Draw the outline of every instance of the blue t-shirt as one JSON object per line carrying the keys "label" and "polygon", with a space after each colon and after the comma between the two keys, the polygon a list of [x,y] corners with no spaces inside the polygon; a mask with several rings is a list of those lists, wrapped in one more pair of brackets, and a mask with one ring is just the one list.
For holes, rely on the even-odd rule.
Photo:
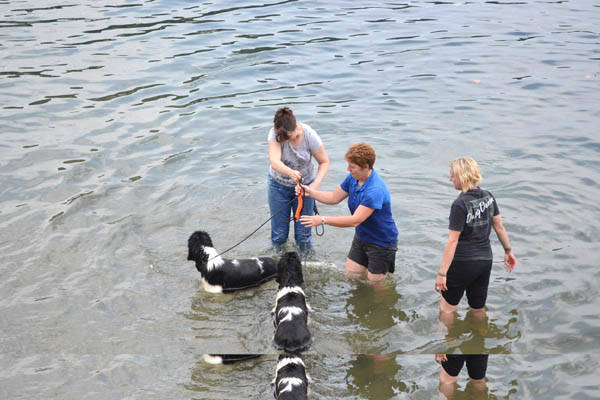
{"label": "blue t-shirt", "polygon": [[349,194],[348,201],[348,208],[353,215],[359,204],[374,210],[368,218],[355,228],[356,233],[361,241],[369,243],[373,243],[383,247],[395,246],[397,242],[398,231],[391,212],[391,198],[389,188],[373,168],[371,175],[363,184],[359,189],[358,185],[358,181],[349,174],[339,187]]}

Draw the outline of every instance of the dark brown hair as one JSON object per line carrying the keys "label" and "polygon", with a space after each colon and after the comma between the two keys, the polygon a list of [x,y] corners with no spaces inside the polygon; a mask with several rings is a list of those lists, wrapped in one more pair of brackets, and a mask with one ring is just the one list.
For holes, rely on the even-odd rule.
{"label": "dark brown hair", "polygon": [[375,162],[376,156],[374,149],[368,144],[364,142],[359,142],[349,147],[345,155],[346,160],[363,168],[367,167],[370,169],[372,169]]}
{"label": "dark brown hair", "polygon": [[288,140],[289,136],[288,132],[294,131],[296,128],[296,120],[294,115],[291,109],[287,107],[280,107],[276,112],[273,121],[276,140],[278,142],[282,142]]}

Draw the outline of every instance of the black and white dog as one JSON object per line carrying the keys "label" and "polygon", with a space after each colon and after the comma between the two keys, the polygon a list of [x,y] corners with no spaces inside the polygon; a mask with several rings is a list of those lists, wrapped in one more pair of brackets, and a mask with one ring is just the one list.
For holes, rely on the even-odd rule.
{"label": "black and white dog", "polygon": [[308,385],[310,378],[307,376],[305,366],[301,358],[295,355],[283,354],[279,356],[273,383],[274,397],[279,400],[300,400],[308,398]]}
{"label": "black and white dog", "polygon": [[195,261],[196,267],[201,274],[203,286],[206,291],[214,293],[226,293],[258,286],[276,277],[277,273],[277,262],[274,258],[263,257],[248,259],[223,259],[214,248],[210,237],[206,232],[196,231],[188,238],[188,260]]}
{"label": "black and white dog", "polygon": [[278,274],[276,279],[279,284],[279,289],[276,297],[275,306],[272,312],[275,328],[273,343],[276,348],[283,350],[289,353],[298,353],[308,349],[311,343],[311,334],[307,325],[309,308],[306,302],[304,292],[300,286],[304,283],[300,258],[296,252],[288,252],[283,255],[277,266]]}

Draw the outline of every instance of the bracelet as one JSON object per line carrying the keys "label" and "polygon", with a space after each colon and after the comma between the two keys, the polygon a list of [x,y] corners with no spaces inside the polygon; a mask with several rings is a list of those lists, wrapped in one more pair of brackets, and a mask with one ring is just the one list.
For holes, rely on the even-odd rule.
{"label": "bracelet", "polygon": [[437,275],[443,277],[447,277],[447,274],[446,274],[439,272],[438,271]]}
{"label": "bracelet", "polygon": [[507,253],[513,250],[509,247],[510,248],[506,248],[504,249],[505,253]]}
{"label": "bracelet", "polygon": [[325,217],[323,216],[321,216],[321,219],[322,225],[325,225]]}

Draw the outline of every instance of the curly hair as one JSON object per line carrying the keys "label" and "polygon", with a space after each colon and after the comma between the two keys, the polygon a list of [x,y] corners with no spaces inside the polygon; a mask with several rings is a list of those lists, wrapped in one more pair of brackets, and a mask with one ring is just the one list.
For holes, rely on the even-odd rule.
{"label": "curly hair", "polygon": [[289,136],[288,132],[293,132],[296,128],[296,120],[294,115],[291,109],[287,107],[280,107],[276,112],[273,120],[276,139],[277,142],[282,142],[288,140]]}
{"label": "curly hair", "polygon": [[346,160],[363,168],[367,167],[370,169],[372,169],[376,159],[376,155],[374,149],[368,144],[364,142],[360,142],[350,146],[347,151],[345,155]]}
{"label": "curly hair", "polygon": [[462,192],[466,192],[471,188],[480,184],[482,180],[482,176],[480,168],[477,162],[472,157],[461,157],[454,160],[450,165],[451,174],[452,174],[457,182],[457,186]]}

